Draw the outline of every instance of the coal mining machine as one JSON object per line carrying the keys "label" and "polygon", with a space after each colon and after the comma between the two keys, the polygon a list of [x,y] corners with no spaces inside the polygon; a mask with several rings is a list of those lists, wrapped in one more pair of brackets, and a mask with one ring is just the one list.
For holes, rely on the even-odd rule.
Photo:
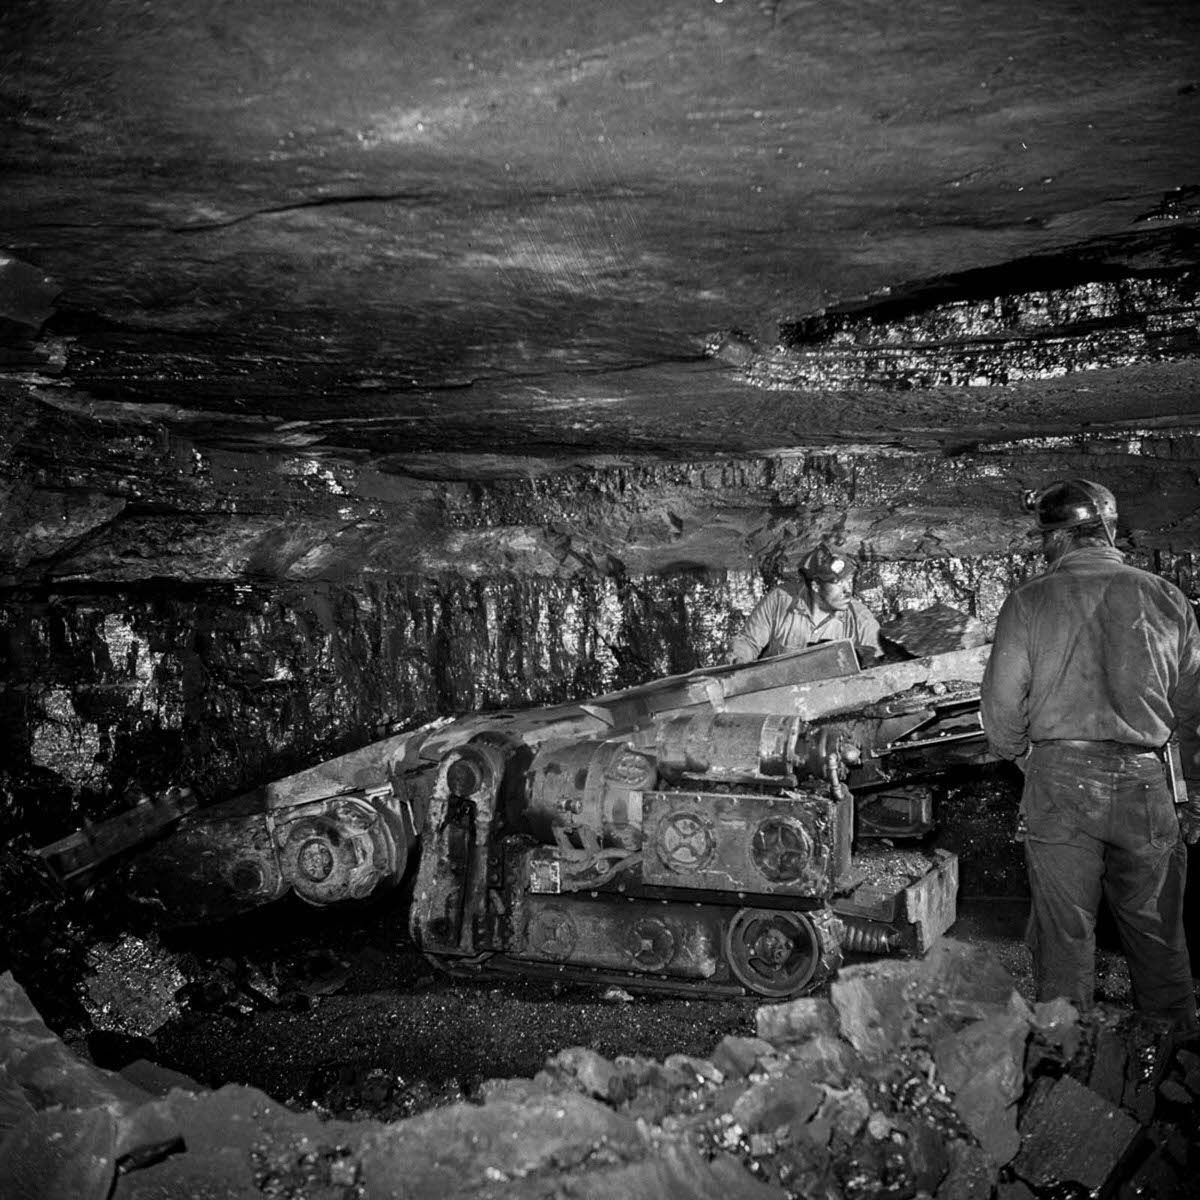
{"label": "coal mining machine", "polygon": [[792,997],[828,981],[847,953],[922,955],[955,921],[958,859],[946,849],[929,849],[937,782],[951,767],[988,758],[979,712],[979,688],[989,646],[860,668],[851,642],[830,642],[758,662],[702,669],[577,703],[446,719],[387,738],[213,806],[150,804],[140,826],[126,818],[115,834],[93,828],[38,851],[58,878],[85,883],[118,858],[125,888],[178,925],[220,920],[292,894],[314,907],[359,902],[404,884],[411,936],[431,961],[455,975],[541,977],[704,996]]}

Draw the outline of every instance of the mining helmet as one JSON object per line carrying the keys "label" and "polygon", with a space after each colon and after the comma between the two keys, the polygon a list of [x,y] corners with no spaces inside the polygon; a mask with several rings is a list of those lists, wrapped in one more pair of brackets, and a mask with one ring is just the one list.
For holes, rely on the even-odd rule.
{"label": "mining helmet", "polygon": [[801,574],[809,581],[834,582],[842,580],[852,572],[853,565],[850,559],[833,551],[825,544],[821,544],[812,550],[805,556],[800,565]]}
{"label": "mining helmet", "polygon": [[1117,505],[1113,493],[1102,485],[1083,479],[1072,479],[1053,483],[1039,490],[1026,491],[1023,495],[1024,508],[1035,515],[1038,533],[1060,529],[1068,529],[1099,522],[1110,538],[1117,520]]}

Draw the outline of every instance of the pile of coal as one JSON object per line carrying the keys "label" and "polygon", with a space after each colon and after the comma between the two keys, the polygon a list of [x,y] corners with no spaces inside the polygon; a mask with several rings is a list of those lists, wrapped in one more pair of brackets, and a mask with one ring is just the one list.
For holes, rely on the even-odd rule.
{"label": "pile of coal", "polygon": [[923,609],[905,612],[880,626],[883,637],[913,657],[921,657],[981,646],[988,641],[986,630],[978,619],[947,604],[940,602]]}

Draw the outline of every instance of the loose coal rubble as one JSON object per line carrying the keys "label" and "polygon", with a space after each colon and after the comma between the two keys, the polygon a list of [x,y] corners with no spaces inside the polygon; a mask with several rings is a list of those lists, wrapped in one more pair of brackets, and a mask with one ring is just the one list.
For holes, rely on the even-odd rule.
{"label": "loose coal rubble", "polygon": [[923,960],[871,962],[843,969],[826,996],[765,1005],[757,1010],[757,1036],[726,1036],[708,1057],[605,1057],[584,1046],[557,1052],[532,1079],[488,1080],[473,1098],[400,1120],[337,1120],[290,1111],[255,1089],[230,1085],[213,1092],[143,1060],[114,1073],[81,1062],[49,1031],[10,974],[0,978],[0,1193],[30,1200],[196,1196],[344,1200],[359,1197],[630,1197],[946,1200],[1068,1200],[1088,1196],[1164,1199],[1190,1196],[1199,1150],[1200,1053],[1175,1045],[1165,1024],[1106,1006],[1084,1017],[1065,1001],[1028,1006],[1008,974],[987,952],[945,939]]}
{"label": "loose coal rubble", "polygon": [[939,602],[921,610],[905,612],[881,626],[881,635],[914,657],[918,657],[983,645],[989,640],[984,627],[978,619],[944,603]]}

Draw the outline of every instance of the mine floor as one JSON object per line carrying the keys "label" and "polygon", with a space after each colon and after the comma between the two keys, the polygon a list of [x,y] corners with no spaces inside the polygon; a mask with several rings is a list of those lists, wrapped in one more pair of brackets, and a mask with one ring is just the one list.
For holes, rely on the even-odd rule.
{"label": "mine floor", "polygon": [[[389,910],[381,910],[370,923],[349,924],[342,915],[322,914],[290,946],[281,939],[278,925],[248,929],[236,959],[227,944],[198,938],[190,948],[196,979],[187,1013],[164,1026],[151,1041],[93,1034],[81,1049],[101,1065],[116,1069],[135,1057],[150,1058],[213,1088],[229,1081],[256,1086],[292,1108],[313,1108],[341,1117],[356,1116],[390,1120],[471,1096],[486,1078],[533,1076],[551,1055],[570,1046],[587,1046],[609,1058],[625,1054],[663,1060],[672,1052],[708,1056],[725,1034],[753,1035],[758,1000],[707,1000],[635,995],[605,989],[516,981],[499,983],[454,980],[434,971],[396,929]],[[1022,898],[977,897],[963,901],[950,937],[988,948],[1011,974],[1022,996],[1033,999],[1029,957],[1021,938],[1028,903]],[[1098,954],[1097,993],[1100,1001],[1128,1004],[1128,977],[1120,954],[1108,942]]]}

